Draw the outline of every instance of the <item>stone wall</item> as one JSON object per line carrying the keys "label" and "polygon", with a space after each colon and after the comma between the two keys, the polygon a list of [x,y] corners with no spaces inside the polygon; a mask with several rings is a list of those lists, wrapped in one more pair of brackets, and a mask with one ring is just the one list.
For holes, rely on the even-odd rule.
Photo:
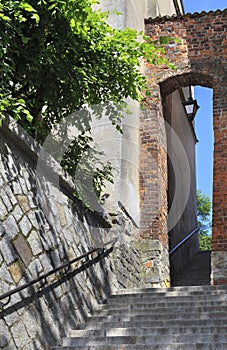
{"label": "stone wall", "polygon": [[220,251],[212,251],[211,256],[211,272],[212,270],[211,277],[211,284],[227,284],[227,256],[226,252]]}
{"label": "stone wall", "polygon": [[[130,219],[119,209],[118,213],[109,215],[103,212],[98,214],[90,212],[83,207],[80,202],[73,198],[73,181],[62,172],[60,167],[47,153],[41,162],[43,171],[38,171],[37,160],[40,160],[41,149],[12,119],[0,131],[0,295],[26,283],[70,260],[83,254],[91,249],[115,238],[117,241],[112,252],[107,249],[105,258],[101,259],[95,252],[86,267],[81,269],[79,263],[72,266],[68,273],[64,270],[47,278],[46,284],[41,282],[13,295],[8,304],[0,307],[0,348],[7,350],[21,349],[19,350],[45,349],[47,344],[54,345],[58,343],[68,330],[86,319],[89,315],[113,290],[133,286],[138,286],[140,282],[139,269],[139,255],[133,241],[135,229]],[[5,298],[2,303],[8,302]]]}
{"label": "stone wall", "polygon": [[[146,65],[146,74],[149,80],[151,95],[147,100],[147,108],[149,112],[142,116],[142,136],[141,153],[149,155],[146,150],[154,151],[158,160],[156,168],[152,170],[153,174],[151,180],[147,182],[145,190],[150,197],[151,208],[149,217],[149,201],[144,205],[142,216],[144,221],[140,224],[146,228],[152,214],[153,206],[157,196],[165,198],[165,185],[162,193],[159,187],[155,198],[154,191],[155,183],[159,183],[161,169],[164,169],[160,177],[165,178],[166,166],[166,155],[162,152],[158,152],[157,138],[152,135],[159,135],[163,115],[160,106],[163,99],[179,88],[191,85],[198,85],[213,88],[213,92],[214,146],[213,199],[213,251],[227,254],[227,240],[226,236],[227,228],[227,181],[226,177],[227,167],[226,161],[227,117],[227,87],[226,83],[227,47],[226,32],[227,10],[222,11],[218,10],[207,13],[204,12],[175,17],[166,17],[146,20],[146,34],[150,36],[153,41],[162,36],[170,36],[174,39],[166,47],[168,59],[175,65],[175,71],[164,65],[157,68],[149,64]],[[149,177],[151,166],[151,158],[144,155],[141,161],[140,168],[144,169],[144,177]],[[164,227],[167,214],[164,200],[159,213],[163,224],[159,221],[159,228]],[[212,263],[213,269],[213,279],[216,273],[220,277],[214,262]],[[152,134],[145,132],[150,127],[156,128]],[[153,236],[152,230],[146,234]]]}

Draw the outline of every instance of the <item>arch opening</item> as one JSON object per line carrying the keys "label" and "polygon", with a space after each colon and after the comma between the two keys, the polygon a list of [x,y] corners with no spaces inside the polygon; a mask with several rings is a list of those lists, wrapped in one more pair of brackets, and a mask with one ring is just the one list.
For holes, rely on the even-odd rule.
{"label": "arch opening", "polygon": [[[196,149],[200,135],[197,135],[196,123],[197,119],[203,128],[203,134],[207,133],[204,121],[204,101],[197,100],[201,106],[200,111],[193,122],[188,119],[183,106],[183,102],[189,98],[191,86],[187,86],[188,82],[193,83],[197,82],[197,79],[193,80],[193,76],[187,75],[187,80],[182,75],[178,81],[178,77],[172,78],[173,86],[179,86],[184,79],[186,86],[179,88],[166,95],[166,89],[163,95],[162,87],[165,85],[160,83],[162,96],[163,114],[166,127],[167,157],[167,163],[168,185],[167,189],[168,211],[168,227],[169,247],[170,251],[174,247],[198,226],[197,217],[197,205],[196,201],[198,185],[202,181],[198,182],[198,176],[196,156]],[[199,236],[195,234],[175,252],[170,257],[170,264],[171,280],[174,280],[174,276],[183,270],[200,249],[199,244]],[[209,124],[210,144],[210,162],[212,162],[213,154],[213,143],[212,136],[213,128],[211,119],[211,110],[210,113]],[[210,165],[209,173],[212,173],[212,165]],[[199,120],[203,113],[203,120]],[[201,155],[205,159],[207,154]],[[205,86],[206,77],[204,77],[204,84]],[[194,86],[192,92],[194,96]],[[201,141],[206,144],[206,140]],[[200,124],[199,131],[202,129]],[[212,96],[210,92],[210,101]],[[211,183],[206,186],[211,186]],[[208,90],[203,88],[201,90]]]}

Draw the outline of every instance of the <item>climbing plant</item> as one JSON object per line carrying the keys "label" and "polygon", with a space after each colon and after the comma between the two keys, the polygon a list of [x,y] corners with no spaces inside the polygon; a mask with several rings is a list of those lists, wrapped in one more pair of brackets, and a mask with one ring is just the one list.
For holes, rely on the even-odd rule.
{"label": "climbing plant", "polygon": [[[55,125],[72,113],[79,110],[86,105],[91,106],[95,105],[100,107],[95,111],[97,117],[101,115],[103,106],[109,103],[109,119],[120,131],[121,113],[126,107],[125,99],[129,97],[138,101],[142,100],[142,91],[146,89],[146,81],[139,68],[141,58],[145,58],[149,62],[153,64],[167,63],[162,45],[166,42],[167,38],[161,38],[161,42],[152,42],[149,38],[144,36],[142,41],[137,38],[143,34],[128,28],[124,30],[113,29],[107,22],[108,14],[92,8],[98,1],[92,0],[1,0],[0,7],[0,67],[1,73],[0,96],[0,117],[1,123],[6,115],[12,116],[37,140],[42,144]],[[76,125],[81,134],[79,142],[74,141],[70,156],[66,156],[62,163],[66,170],[73,175],[71,170],[76,168],[68,163],[69,158],[77,159],[84,149],[92,146],[92,137],[86,137],[90,127],[90,117],[85,120],[77,120]],[[101,172],[102,184],[106,173],[109,181],[111,177],[110,167],[104,167]],[[101,193],[102,186],[98,186],[97,193]]]}

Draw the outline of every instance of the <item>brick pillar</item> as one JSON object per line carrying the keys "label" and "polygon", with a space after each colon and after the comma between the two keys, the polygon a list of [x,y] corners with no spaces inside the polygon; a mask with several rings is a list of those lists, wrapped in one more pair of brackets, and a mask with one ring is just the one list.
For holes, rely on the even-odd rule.
{"label": "brick pillar", "polygon": [[156,84],[150,87],[152,95],[147,102],[146,110],[141,113],[140,124],[140,190],[141,208],[140,233],[137,243],[137,247],[141,254],[142,286],[147,287],[152,287],[169,286],[170,282],[169,271],[168,237],[167,226],[167,162],[166,143],[164,119],[162,113],[162,107],[159,86]]}
{"label": "brick pillar", "polygon": [[217,79],[214,89],[214,110],[213,114],[214,122],[214,163],[213,186],[213,216],[212,257],[211,261],[212,265],[212,278],[215,284],[227,284],[227,97],[227,90],[226,81],[227,77],[222,72]]}

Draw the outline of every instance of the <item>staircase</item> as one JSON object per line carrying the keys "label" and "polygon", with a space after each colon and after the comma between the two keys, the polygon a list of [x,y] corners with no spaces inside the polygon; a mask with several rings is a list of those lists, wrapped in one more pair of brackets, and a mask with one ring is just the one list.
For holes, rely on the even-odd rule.
{"label": "staircase", "polygon": [[[202,349],[206,350],[213,349],[227,349],[227,286],[216,286],[204,285],[202,286],[192,286],[174,287],[166,289],[146,289],[122,290],[117,293],[110,296],[106,304],[100,305],[100,309],[89,319],[86,324],[82,325],[76,330],[71,330],[66,338],[63,339],[61,346],[50,348],[54,350],[130,350],[185,350]],[[190,274],[194,280],[195,274]]]}

